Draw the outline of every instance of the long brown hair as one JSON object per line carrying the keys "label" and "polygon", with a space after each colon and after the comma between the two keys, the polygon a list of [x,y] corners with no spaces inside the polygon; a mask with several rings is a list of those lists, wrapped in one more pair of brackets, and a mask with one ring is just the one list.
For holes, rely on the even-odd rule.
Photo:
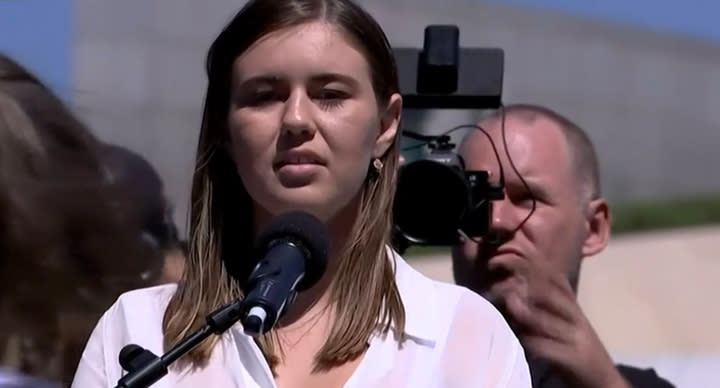
{"label": "long brown hair", "polygon": [[[262,0],[248,2],[224,29],[211,46],[207,60],[208,85],[191,194],[190,247],[186,276],[170,302],[164,317],[165,347],[171,346],[203,324],[205,316],[221,305],[242,296],[241,285],[232,279],[247,279],[253,263],[249,260],[254,235],[252,201],[237,174],[235,166],[223,146],[227,138],[227,114],[229,108],[231,69],[233,61],[254,42],[271,32],[319,20],[333,24],[362,49],[369,64],[374,91],[381,109],[387,105],[392,94],[399,92],[396,66],[390,45],[381,28],[370,15],[352,1],[344,0]],[[359,213],[340,261],[339,271],[330,291],[336,318],[326,343],[315,357],[316,367],[325,367],[352,359],[365,350],[369,338],[379,325],[384,333],[393,328],[395,337],[403,338],[405,313],[394,278],[394,268],[386,250],[390,238],[392,206],[400,145],[396,139],[393,147],[381,158],[384,166],[380,174],[370,171],[363,186]],[[185,360],[194,365],[204,365],[218,339],[212,337],[189,353]],[[277,361],[275,344],[271,335],[265,335],[257,341],[272,368]]]}
{"label": "long brown hair", "polygon": [[124,291],[149,285],[139,274],[160,267],[162,261],[143,245],[139,237],[140,225],[127,201],[125,194],[106,184],[97,153],[99,143],[52,92],[26,70],[6,56],[0,55],[0,317],[0,364],[33,375],[67,383],[71,380],[87,338],[103,311]]}

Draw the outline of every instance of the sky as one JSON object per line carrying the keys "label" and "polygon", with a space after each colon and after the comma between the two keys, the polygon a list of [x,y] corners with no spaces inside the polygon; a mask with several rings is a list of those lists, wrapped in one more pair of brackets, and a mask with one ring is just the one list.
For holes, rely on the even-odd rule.
{"label": "sky", "polygon": [[[74,0],[0,0],[0,50],[12,56],[28,67],[49,84],[51,88],[63,97],[70,97],[72,86],[72,20]],[[720,42],[720,0],[516,0],[472,0],[476,1],[487,1],[561,11],[591,17],[596,19],[642,26],[662,31],[673,32],[713,40]]]}
{"label": "sky", "polygon": [[0,0],[0,51],[12,57],[35,73],[63,98],[69,97],[71,89],[71,60],[72,0]]}
{"label": "sky", "polygon": [[573,0],[474,0],[534,7],[549,10],[557,10],[587,16],[601,20],[606,20],[640,26],[661,31],[673,32],[695,37],[720,41],[720,1],[715,0]]}

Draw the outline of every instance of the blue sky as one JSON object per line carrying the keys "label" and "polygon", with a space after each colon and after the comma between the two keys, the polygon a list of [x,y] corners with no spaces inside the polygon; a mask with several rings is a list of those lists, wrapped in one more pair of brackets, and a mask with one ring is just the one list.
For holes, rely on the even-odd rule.
{"label": "blue sky", "polygon": [[71,88],[71,62],[72,0],[0,0],[0,51],[11,56],[33,71],[54,90],[63,97],[69,97]]}
{"label": "blue sky", "polygon": [[[35,72],[63,97],[69,97],[72,89],[72,28],[73,0],[0,0],[0,50],[8,53]],[[592,17],[597,19],[643,26],[663,31],[673,32],[720,41],[720,0],[516,0],[474,0],[478,1],[488,1],[562,11]]]}
{"label": "blue sky", "polygon": [[497,3],[506,3],[567,12],[588,16],[596,19],[605,20],[643,26],[661,31],[675,32],[686,35],[713,40],[720,42],[720,0],[566,0],[485,0]]}

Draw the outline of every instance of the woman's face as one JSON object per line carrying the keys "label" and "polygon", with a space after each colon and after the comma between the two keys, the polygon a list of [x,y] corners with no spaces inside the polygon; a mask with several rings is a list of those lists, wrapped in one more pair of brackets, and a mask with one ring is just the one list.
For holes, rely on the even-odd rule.
{"label": "woman's face", "polygon": [[229,150],[245,187],[261,210],[272,215],[292,210],[305,210],[326,221],[348,205],[359,193],[367,174],[372,159],[382,156],[390,147],[396,134],[401,108],[401,97],[396,94],[388,101],[377,101],[372,85],[369,65],[362,52],[334,27],[322,22],[313,22],[268,34],[249,47],[233,64],[231,94],[228,116]]}

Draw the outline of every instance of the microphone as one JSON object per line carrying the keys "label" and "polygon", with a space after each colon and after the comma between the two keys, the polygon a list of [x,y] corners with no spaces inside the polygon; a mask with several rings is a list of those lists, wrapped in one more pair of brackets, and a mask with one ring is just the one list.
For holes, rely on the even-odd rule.
{"label": "microphone", "polygon": [[257,239],[256,255],[259,259],[249,277],[245,291],[246,295],[242,302],[243,308],[241,320],[245,333],[251,336],[258,336],[270,330],[284,314],[298,293],[310,288],[322,277],[327,265],[328,233],[326,226],[315,217],[305,212],[293,211],[275,217]]}
{"label": "microphone", "polygon": [[121,351],[119,357],[120,365],[129,373],[120,378],[115,388],[147,388],[169,373],[168,367],[211,335],[223,333],[234,325],[239,319],[242,323],[245,333],[252,336],[263,334],[271,329],[293,301],[297,292],[311,288],[322,276],[327,266],[328,232],[323,223],[308,213],[297,211],[283,214],[273,219],[257,240],[255,256],[260,258],[251,274],[244,290],[246,296],[219,308],[206,317],[206,325],[187,336],[160,357],[145,349],[133,344],[126,345]]}

